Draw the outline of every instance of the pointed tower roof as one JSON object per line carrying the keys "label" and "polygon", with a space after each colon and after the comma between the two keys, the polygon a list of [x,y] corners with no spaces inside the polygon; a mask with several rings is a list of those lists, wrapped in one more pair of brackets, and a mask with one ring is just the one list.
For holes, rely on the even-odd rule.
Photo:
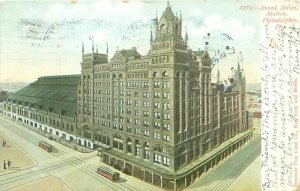
{"label": "pointed tower roof", "polygon": [[175,17],[172,11],[171,7],[169,3],[169,0],[167,3],[167,7],[164,12],[161,18],[164,18],[168,21],[173,21]]}
{"label": "pointed tower roof", "polygon": [[84,43],[82,41],[82,55],[84,52]]}
{"label": "pointed tower roof", "polygon": [[217,73],[217,82],[219,85],[220,81],[220,73],[218,68]]}

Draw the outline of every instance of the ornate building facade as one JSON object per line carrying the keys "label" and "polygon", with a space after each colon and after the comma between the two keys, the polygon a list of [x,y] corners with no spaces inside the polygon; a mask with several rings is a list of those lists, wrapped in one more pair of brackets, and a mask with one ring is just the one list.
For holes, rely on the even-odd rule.
{"label": "ornate building facade", "polygon": [[[82,50],[81,76],[61,77],[72,80],[66,86],[72,85],[69,93],[76,96],[75,100],[62,100],[70,105],[67,109],[61,108],[56,104],[45,105],[43,101],[37,102],[24,99],[32,92],[25,88],[10,96],[2,109],[2,113],[28,124],[27,121],[38,128],[56,135],[93,149],[99,149],[99,155],[103,162],[145,181],[164,188],[177,190],[187,186],[197,177],[215,165],[248,140],[252,135],[247,124],[246,115],[246,101],[245,79],[241,72],[238,64],[231,91],[224,91],[219,88],[221,82],[211,83],[212,62],[207,51],[193,51],[188,46],[188,35],[182,36],[182,18],[174,15],[169,4],[160,19],[156,18],[154,36],[151,31],[149,52],[143,56],[139,54],[135,48],[124,50],[118,50],[109,62],[107,54],[100,54],[92,49],[92,53],[85,53],[83,45]],[[43,95],[42,100],[56,99]],[[59,91],[59,87],[55,86],[53,91]],[[70,109],[77,111],[72,113]],[[39,79],[36,83],[43,81]]]}

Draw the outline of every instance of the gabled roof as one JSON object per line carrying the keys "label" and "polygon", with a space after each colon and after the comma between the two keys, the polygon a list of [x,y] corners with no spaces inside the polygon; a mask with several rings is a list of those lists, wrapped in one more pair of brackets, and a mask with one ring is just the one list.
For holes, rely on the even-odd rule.
{"label": "gabled roof", "polygon": [[136,48],[132,47],[134,48],[130,49],[124,50],[126,49],[116,51],[116,52],[111,60],[112,61],[119,61],[126,60],[135,59],[139,59],[141,58],[141,54],[138,53],[136,49]]}
{"label": "gabled roof", "polygon": [[196,56],[200,56],[201,57],[205,51],[206,50],[200,50],[202,51],[198,50],[200,51],[193,51],[193,52]]}
{"label": "gabled roof", "polygon": [[141,54],[138,53],[136,49],[130,49],[126,50],[122,50],[119,52],[123,55],[121,56],[128,57],[141,57]]}

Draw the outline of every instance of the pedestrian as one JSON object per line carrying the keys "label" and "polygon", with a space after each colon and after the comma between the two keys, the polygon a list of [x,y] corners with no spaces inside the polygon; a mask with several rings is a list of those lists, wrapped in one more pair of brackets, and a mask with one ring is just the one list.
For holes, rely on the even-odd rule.
{"label": "pedestrian", "polygon": [[9,169],[11,167],[11,163],[13,163],[8,159],[7,165]]}
{"label": "pedestrian", "polygon": [[4,140],[4,146],[6,146],[6,140]]}
{"label": "pedestrian", "polygon": [[6,169],[6,163],[4,159],[4,169]]}
{"label": "pedestrian", "polygon": [[3,143],[3,148],[5,145],[5,141],[3,139],[2,145]]}

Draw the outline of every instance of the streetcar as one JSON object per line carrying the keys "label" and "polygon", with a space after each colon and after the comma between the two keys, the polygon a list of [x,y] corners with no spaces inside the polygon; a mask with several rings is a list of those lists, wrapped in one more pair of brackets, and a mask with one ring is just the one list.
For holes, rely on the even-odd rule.
{"label": "streetcar", "polygon": [[40,141],[38,145],[40,146],[38,147],[40,147],[48,152],[52,152],[53,148],[53,146],[48,143],[44,141]]}
{"label": "streetcar", "polygon": [[100,166],[97,169],[97,173],[103,176],[112,181],[115,181],[120,179],[120,173],[111,171],[109,168]]}

